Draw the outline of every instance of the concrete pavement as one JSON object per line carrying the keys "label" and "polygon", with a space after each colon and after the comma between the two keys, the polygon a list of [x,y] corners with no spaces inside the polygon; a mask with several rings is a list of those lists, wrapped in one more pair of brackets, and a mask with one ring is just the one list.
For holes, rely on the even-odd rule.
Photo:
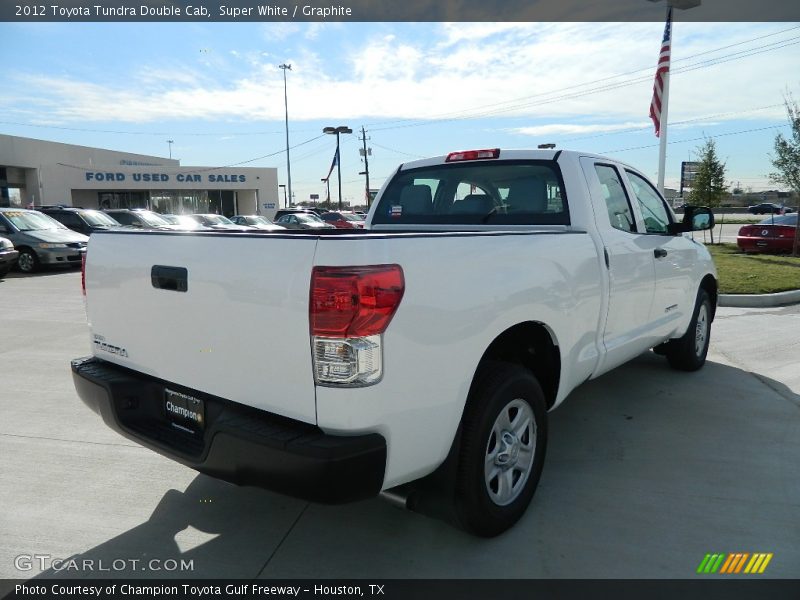
{"label": "concrete pavement", "polygon": [[[435,519],[400,510],[378,499],[337,507],[317,506],[256,489],[237,487],[205,477],[117,436],[79,401],[72,386],[68,359],[90,352],[78,272],[61,272],[31,276],[12,275],[0,282],[2,343],[0,347],[0,507],[0,578],[54,577],[368,577],[557,577],[690,578],[707,552],[774,552],[766,577],[796,577],[800,571],[800,376],[800,307],[765,309],[719,309],[707,366],[690,375],[670,370],[663,359],[650,353],[578,389],[551,415],[550,444],[544,473],[529,511],[514,529],[494,540],[475,539]],[[103,565],[110,570],[54,571],[44,557],[93,561],[94,570]],[[192,571],[167,570],[169,560],[192,561]]]}

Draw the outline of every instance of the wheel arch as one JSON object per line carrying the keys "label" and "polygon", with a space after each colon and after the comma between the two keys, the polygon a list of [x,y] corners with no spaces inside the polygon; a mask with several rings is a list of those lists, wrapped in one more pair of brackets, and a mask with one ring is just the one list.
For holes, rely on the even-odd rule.
{"label": "wheel arch", "polygon": [[708,293],[711,303],[711,317],[712,323],[715,316],[718,299],[718,283],[716,278],[712,274],[708,274],[702,279],[699,287]]}
{"label": "wheel arch", "polygon": [[556,337],[550,328],[538,321],[525,321],[510,327],[498,335],[489,345],[481,357],[475,371],[470,389],[474,386],[476,377],[481,364],[488,360],[497,360],[519,365],[531,371],[537,379],[544,393],[548,409],[554,405],[558,392],[561,375],[561,359]]}

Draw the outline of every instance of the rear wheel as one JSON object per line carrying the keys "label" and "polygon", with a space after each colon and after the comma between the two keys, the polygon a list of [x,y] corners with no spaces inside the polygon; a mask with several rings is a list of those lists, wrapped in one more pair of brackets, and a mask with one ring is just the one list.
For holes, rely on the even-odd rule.
{"label": "rear wheel", "polygon": [[35,252],[29,248],[23,248],[19,250],[17,266],[20,271],[24,273],[32,273],[38,270],[39,266],[39,259]]}
{"label": "rear wheel", "polygon": [[696,304],[691,323],[683,337],[668,342],[664,347],[664,353],[670,365],[675,369],[687,371],[694,371],[700,369],[705,363],[710,341],[710,330],[712,314],[711,302],[708,293],[702,289],[698,293]]}
{"label": "rear wheel", "polygon": [[528,370],[513,364],[498,362],[488,362],[481,366],[465,410],[456,486],[456,511],[462,526],[469,532],[484,537],[496,536],[515,524],[524,513],[531,500],[539,480],[544,463],[547,434],[547,415],[544,395],[537,380]]}

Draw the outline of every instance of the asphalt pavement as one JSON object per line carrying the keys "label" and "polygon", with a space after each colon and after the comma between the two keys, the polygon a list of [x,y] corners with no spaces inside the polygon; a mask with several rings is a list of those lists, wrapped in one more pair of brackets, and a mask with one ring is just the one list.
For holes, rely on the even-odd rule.
{"label": "asphalt pavement", "polygon": [[577,389],[551,416],[550,441],[544,473],[531,506],[519,525],[492,541],[474,538],[436,519],[396,508],[380,498],[338,507],[319,506],[252,488],[239,488],[199,474],[120,437],[79,401],[72,385],[69,359],[89,354],[89,338],[77,271],[12,276],[0,281],[0,332],[0,578],[62,577],[425,578],[655,578],[692,578],[705,553],[766,552],[775,554],[763,577],[798,577],[800,567],[800,306],[770,309],[718,309],[707,366],[697,373],[672,372],[662,358],[650,353]]}

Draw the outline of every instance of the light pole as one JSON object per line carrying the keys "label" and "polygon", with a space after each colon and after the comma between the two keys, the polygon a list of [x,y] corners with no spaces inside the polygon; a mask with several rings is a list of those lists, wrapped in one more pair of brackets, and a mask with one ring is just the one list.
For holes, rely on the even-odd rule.
{"label": "light pole", "polygon": [[174,142],[173,140],[167,140],[167,142],[169,146],[169,158],[172,159],[171,147]]}
{"label": "light pole", "polygon": [[279,184],[278,186],[279,188],[283,188],[284,196],[284,207],[288,209],[287,198],[286,185],[284,184]]}
{"label": "light pole", "polygon": [[287,88],[286,69],[291,70],[291,64],[285,64],[285,63],[278,66],[283,71],[284,87],[285,113],[286,146],[287,172],[288,193],[288,197],[292,198],[291,180],[290,159],[289,137],[288,122],[288,101]]}
{"label": "light pole", "polygon": [[342,208],[341,176],[341,164],[340,141],[340,133],[352,134],[352,129],[346,126],[340,126],[336,127],[323,127],[323,133],[328,134],[336,134],[336,146],[337,168],[338,192],[338,208],[341,212]]}

